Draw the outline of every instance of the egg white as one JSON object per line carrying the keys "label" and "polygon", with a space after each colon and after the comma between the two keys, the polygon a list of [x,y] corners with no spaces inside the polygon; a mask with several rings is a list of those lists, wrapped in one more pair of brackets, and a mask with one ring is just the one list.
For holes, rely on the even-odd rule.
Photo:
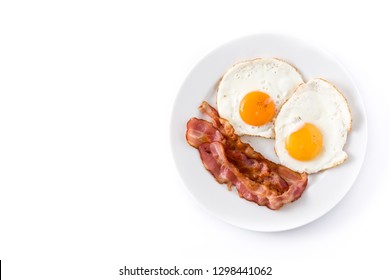
{"label": "egg white", "polygon": [[[234,65],[228,70],[222,78],[219,85],[217,95],[217,101],[218,111],[221,117],[227,119],[234,128],[237,135],[249,135],[260,136],[268,138],[274,138],[274,120],[284,102],[291,96],[295,88],[303,82],[301,74],[292,66],[286,62],[275,58],[257,58],[257,59],[241,62]],[[249,93],[255,91],[260,91],[269,95],[275,103],[276,112],[272,121],[262,126],[253,126],[246,123],[240,118],[239,108],[241,100]]]}
{"label": "egg white", "polygon": [[[352,117],[347,102],[343,95],[330,83],[323,79],[313,79],[308,82],[299,86],[291,97],[282,107],[275,121],[275,151],[279,158],[281,163],[289,168],[299,172],[313,173],[339,165],[347,159],[347,154],[343,149],[347,139],[348,132],[351,128]],[[312,160],[306,161],[299,161],[290,156],[286,148],[286,138],[306,123],[312,123],[321,131],[323,138],[323,148],[320,154]]]}

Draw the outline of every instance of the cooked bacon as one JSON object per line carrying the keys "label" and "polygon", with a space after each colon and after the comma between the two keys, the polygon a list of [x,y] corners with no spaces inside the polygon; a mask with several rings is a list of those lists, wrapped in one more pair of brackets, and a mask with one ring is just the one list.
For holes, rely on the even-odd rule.
{"label": "cooked bacon", "polygon": [[201,158],[205,167],[216,179],[220,183],[227,183],[228,185],[233,184],[236,188],[240,196],[250,201],[256,202],[260,205],[264,205],[272,209],[278,209],[269,204],[268,196],[272,197],[277,195],[276,191],[267,188],[263,185],[255,182],[245,176],[238,170],[234,164],[230,163],[226,156],[223,145],[219,142],[213,142],[211,143],[203,143],[199,148]]}
{"label": "cooked bacon", "polygon": [[233,148],[238,149],[248,155],[249,157],[254,158],[261,160],[265,159],[261,154],[256,152],[249,144],[242,142],[240,138],[234,133],[234,129],[232,125],[228,121],[224,119],[219,117],[217,110],[207,103],[208,102],[203,101],[199,108],[200,111],[211,118],[212,123],[215,128],[228,140],[227,144],[229,148]]}
{"label": "cooked bacon", "polygon": [[188,121],[187,125],[187,129],[186,138],[188,143],[193,147],[198,148],[202,143],[209,142],[218,141],[222,141],[225,139],[220,132],[208,122],[201,119],[193,118]]}
{"label": "cooked bacon", "polygon": [[229,122],[219,117],[218,112],[206,102],[203,102],[199,109],[211,118],[212,123],[201,119],[191,118],[187,124],[187,132],[186,134],[187,142],[192,146],[199,149],[200,155],[205,168],[212,174],[219,183],[226,183],[230,190],[233,184],[241,197],[274,210],[278,209],[284,205],[297,199],[301,196],[307,185],[307,175],[295,172],[285,167],[272,162],[264,158],[261,154],[256,152],[249,144],[242,142],[238,136],[234,133],[234,129]]}
{"label": "cooked bacon", "polygon": [[276,190],[280,193],[284,192],[288,189],[288,185],[286,181],[276,172],[272,170],[264,159],[260,160],[259,159],[249,158],[243,151],[227,149],[226,151],[227,157],[238,169],[242,173],[244,174],[252,180],[263,184],[271,188]]}

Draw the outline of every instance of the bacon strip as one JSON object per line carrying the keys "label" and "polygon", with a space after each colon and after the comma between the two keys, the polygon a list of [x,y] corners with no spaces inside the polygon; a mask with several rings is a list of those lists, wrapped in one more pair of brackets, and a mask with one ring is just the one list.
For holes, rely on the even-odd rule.
{"label": "bacon strip", "polygon": [[285,204],[291,202],[299,198],[305,189],[307,184],[307,175],[295,172],[285,167],[272,162],[264,158],[261,154],[256,152],[250,145],[241,141],[228,121],[220,118],[218,112],[206,102],[203,102],[199,109],[211,118],[212,123],[201,119],[191,118],[187,124],[186,140],[192,146],[199,149],[200,155],[205,168],[212,174],[219,183],[226,183],[230,190],[233,184],[241,197],[274,210],[281,208]]}
{"label": "bacon strip", "polygon": [[219,142],[213,142],[211,143],[204,143],[199,148],[201,158],[205,167],[216,179],[220,183],[227,183],[228,185],[233,184],[236,188],[240,196],[250,201],[254,201],[260,205],[265,205],[273,210],[274,206],[269,204],[268,196],[275,196],[276,192],[266,188],[261,184],[256,183],[247,177],[242,175],[242,173],[227,159],[223,145]]}
{"label": "bacon strip", "polygon": [[204,120],[196,118],[193,118],[188,121],[187,126],[186,140],[193,147],[197,148],[203,143],[207,142],[220,141],[224,141],[224,138],[222,134],[208,122]]}

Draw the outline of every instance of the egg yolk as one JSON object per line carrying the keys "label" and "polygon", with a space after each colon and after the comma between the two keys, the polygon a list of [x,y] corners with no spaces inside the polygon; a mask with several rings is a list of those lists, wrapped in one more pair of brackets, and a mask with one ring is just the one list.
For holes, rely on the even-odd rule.
{"label": "egg yolk", "polygon": [[260,126],[265,124],[271,121],[275,114],[275,105],[272,99],[268,94],[259,91],[255,91],[247,94],[240,102],[239,111],[241,119],[246,123],[253,126]]}
{"label": "egg yolk", "polygon": [[294,158],[301,161],[308,161],[313,159],[321,153],[323,145],[323,138],[320,130],[314,125],[310,123],[305,123],[303,127],[289,135],[286,140],[286,148],[289,154]]}

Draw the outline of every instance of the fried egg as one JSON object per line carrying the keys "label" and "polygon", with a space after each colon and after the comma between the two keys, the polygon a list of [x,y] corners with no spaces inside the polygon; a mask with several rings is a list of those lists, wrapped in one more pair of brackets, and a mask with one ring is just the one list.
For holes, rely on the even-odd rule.
{"label": "fried egg", "polygon": [[352,117],[347,102],[343,95],[336,89],[334,85],[323,79],[313,79],[308,82],[299,86],[291,97],[282,107],[275,121],[275,151],[279,158],[282,165],[299,172],[313,173],[339,165],[347,159],[347,154],[343,149],[347,139],[347,135],[351,128]]}
{"label": "fried egg", "polygon": [[227,71],[220,81],[217,94],[217,105],[220,116],[230,122],[238,135],[249,135],[260,136],[268,138],[274,138],[274,120],[282,105],[292,94],[295,88],[303,82],[301,74],[291,65],[279,59],[273,58],[257,58],[257,59],[241,62],[234,65]]}

